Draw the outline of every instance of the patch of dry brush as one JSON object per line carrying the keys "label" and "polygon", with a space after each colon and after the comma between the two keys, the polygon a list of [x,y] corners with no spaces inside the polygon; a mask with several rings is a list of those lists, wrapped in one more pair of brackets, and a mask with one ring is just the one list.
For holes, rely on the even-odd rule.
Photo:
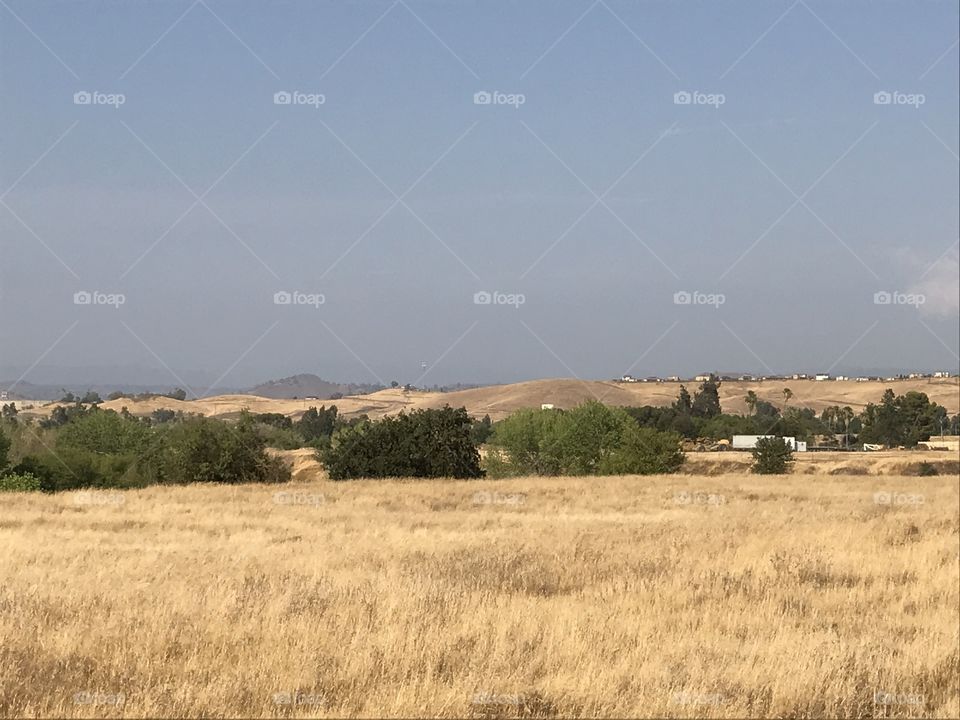
{"label": "patch of dry brush", "polygon": [[119,716],[348,716],[957,717],[960,713],[958,690],[960,587],[957,477],[721,477],[533,478],[494,482],[323,482],[275,487],[158,487],[123,493],[47,496],[7,495],[0,502],[0,716],[114,717]]}

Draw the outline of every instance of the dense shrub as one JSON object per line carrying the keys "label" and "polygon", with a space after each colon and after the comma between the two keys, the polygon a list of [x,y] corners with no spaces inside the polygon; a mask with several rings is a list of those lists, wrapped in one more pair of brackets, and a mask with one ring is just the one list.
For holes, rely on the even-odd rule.
{"label": "dense shrub", "polygon": [[328,409],[324,406],[320,406],[319,410],[315,407],[310,407],[293,426],[308,445],[312,444],[319,440],[331,437],[338,425],[338,408],[334,405]]}
{"label": "dense shrub", "polygon": [[146,448],[151,434],[149,428],[132,417],[125,417],[111,410],[94,410],[64,425],[59,431],[55,444],[58,449],[71,448],[85,450],[101,454],[115,454],[119,455],[140,453]]}
{"label": "dense shrub", "polygon": [[628,426],[622,437],[621,445],[601,462],[601,474],[670,474],[678,471],[686,459],[680,447],[681,438],[677,433],[656,431],[652,429]]}
{"label": "dense shrub", "polygon": [[562,434],[561,425],[566,422],[563,411],[521,409],[494,425],[486,467],[491,475],[497,477],[509,475],[559,475],[563,470],[563,461],[559,439]]}
{"label": "dense shrub", "polygon": [[765,437],[758,440],[752,452],[754,459],[752,469],[755,474],[785,474],[788,470],[788,464],[794,462],[793,451],[790,445],[781,437]]}
{"label": "dense shrub", "polygon": [[138,470],[148,483],[181,484],[193,482],[244,483],[284,482],[290,480],[290,473],[281,460],[269,456],[265,451],[265,443],[256,433],[252,419],[245,413],[236,425],[232,425],[211,418],[193,417],[176,424],[159,428],[154,442],[138,464]]}
{"label": "dense shrub", "polygon": [[0,429],[0,474],[4,471],[8,464],[8,455],[11,445],[11,441],[4,432]]}
{"label": "dense shrub", "polygon": [[391,477],[438,477],[473,478],[482,476],[478,450],[472,439],[472,423],[464,408],[454,409],[447,406],[442,409],[419,410],[377,420],[343,427],[336,432],[329,447],[320,451],[319,455],[332,479],[337,480],[364,477],[376,478]]}
{"label": "dense shrub", "polygon": [[676,433],[641,427],[625,410],[606,406],[596,401],[590,401],[568,411],[554,410],[520,410],[496,424],[487,461],[487,469],[492,476],[535,474],[542,475],[627,474],[674,473],[685,459],[679,447],[680,436]]}
{"label": "dense shrub", "polygon": [[75,415],[64,425],[56,429],[41,430],[41,434],[21,432],[16,437],[16,457],[21,458],[9,472],[36,477],[41,490],[50,492],[90,488],[133,488],[158,483],[219,482],[281,482],[289,479],[289,472],[283,462],[265,453],[265,440],[256,432],[253,421],[246,414],[235,424],[209,418],[189,417],[152,427],[126,414],[96,410]]}
{"label": "dense shrub", "polygon": [[12,473],[33,475],[40,479],[40,489],[47,492],[63,491],[84,488],[124,488],[145,486],[146,481],[138,474],[136,455],[105,455],[86,450],[66,447],[41,452],[24,458],[12,468]]}
{"label": "dense shrub", "polygon": [[29,473],[9,473],[4,475],[0,475],[0,492],[22,492],[39,491],[41,488],[41,483],[39,478]]}

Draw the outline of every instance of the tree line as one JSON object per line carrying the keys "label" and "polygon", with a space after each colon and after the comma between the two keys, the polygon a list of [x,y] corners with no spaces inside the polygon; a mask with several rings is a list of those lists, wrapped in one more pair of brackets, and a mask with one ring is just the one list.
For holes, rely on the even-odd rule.
{"label": "tree line", "polygon": [[[0,489],[57,491],[88,487],[135,488],[154,484],[280,482],[289,479],[289,470],[266,449],[313,448],[332,479],[407,477],[477,478],[483,476],[648,474],[675,473],[683,464],[682,440],[698,438],[728,439],[735,433],[806,439],[842,435],[847,444],[877,443],[910,448],[942,431],[957,435],[958,419],[918,391],[897,395],[890,390],[860,413],[841,407],[828,407],[819,414],[808,408],[788,407],[793,394],[784,388],[784,405],[779,408],[748,393],[749,415],[724,414],[717,381],[704,382],[692,395],[682,385],[676,401],[667,407],[610,407],[591,400],[571,409],[520,409],[499,422],[470,418],[465,408],[424,409],[373,420],[365,416],[344,419],[334,405],[308,408],[297,420],[278,413],[242,414],[230,421],[160,409],[146,417],[134,417],[124,408],[117,412],[79,401],[57,407],[39,423],[21,421],[13,403],[0,406]],[[756,472],[782,472],[793,456],[778,444],[762,443],[762,454],[775,459],[766,465],[759,456]]]}

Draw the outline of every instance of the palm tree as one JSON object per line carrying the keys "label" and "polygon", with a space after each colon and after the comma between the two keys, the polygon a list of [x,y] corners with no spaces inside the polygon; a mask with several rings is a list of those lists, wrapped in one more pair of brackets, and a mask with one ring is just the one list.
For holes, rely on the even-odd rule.
{"label": "palm tree", "polygon": [[844,420],[845,434],[845,447],[849,447],[849,422],[854,419],[856,415],[853,409],[846,405],[840,412],[840,417]]}
{"label": "palm tree", "polygon": [[793,392],[789,388],[785,387],[782,392],[784,399],[784,410],[786,410],[787,405],[789,401],[793,396]]}
{"label": "palm tree", "polygon": [[755,414],[756,410],[756,406],[759,399],[757,395],[754,391],[749,390],[745,397],[745,401],[750,411],[750,415]]}

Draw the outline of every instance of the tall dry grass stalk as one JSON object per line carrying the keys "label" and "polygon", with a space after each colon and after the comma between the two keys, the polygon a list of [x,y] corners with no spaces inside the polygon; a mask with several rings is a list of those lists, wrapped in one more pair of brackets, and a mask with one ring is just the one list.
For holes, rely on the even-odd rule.
{"label": "tall dry grass stalk", "polygon": [[957,477],[716,477],[532,478],[494,482],[326,482],[278,487],[189,487],[59,496],[7,495],[0,499],[0,716],[88,717],[305,716],[955,717],[959,715],[960,516]]}

